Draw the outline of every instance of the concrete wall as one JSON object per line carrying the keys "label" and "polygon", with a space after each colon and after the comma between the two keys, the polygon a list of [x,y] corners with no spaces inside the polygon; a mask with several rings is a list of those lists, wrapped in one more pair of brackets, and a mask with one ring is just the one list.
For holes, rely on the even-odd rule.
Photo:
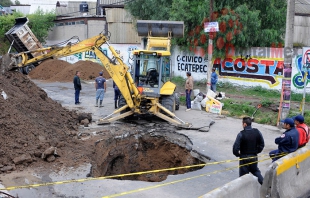
{"label": "concrete wall", "polygon": [[[102,20],[87,20],[87,24],[80,24],[80,22],[85,22],[84,18],[77,18],[71,21],[75,22],[75,24],[73,25],[64,25],[60,26],[58,25],[53,27],[53,29],[49,32],[48,37],[46,43],[47,45],[51,45],[59,43],[71,38],[74,36],[78,36],[80,41],[90,38],[97,35],[102,32],[104,33],[106,24],[106,21]],[[68,21],[63,21],[60,23],[64,24],[69,22]]]}
{"label": "concrete wall", "polygon": [[250,174],[248,174],[236,179],[229,183],[208,193],[207,194],[202,196],[202,198],[234,198],[232,197],[239,198],[259,198],[259,191],[260,185],[257,180],[257,177],[254,176]]}
{"label": "concrete wall", "polygon": [[[114,48],[117,53],[118,53],[120,57],[126,65],[127,64],[130,68],[130,70],[133,64],[132,57],[132,51],[136,49],[142,49],[142,47],[141,45],[133,44],[111,44]],[[61,60],[64,60],[70,63],[74,63],[80,60],[87,60],[99,63],[100,64],[102,63],[92,51],[87,51],[85,52],[84,52],[69,56],[61,58]],[[109,50],[107,45],[103,45],[102,47],[101,45],[101,51],[107,55],[107,56],[113,60],[114,58]]]}
{"label": "concrete wall", "polygon": [[308,197],[310,193],[310,153],[309,146],[307,146],[278,160],[269,166],[268,170],[265,175],[264,182],[260,190],[261,194],[261,197],[287,198],[294,197]]}
{"label": "concrete wall", "polygon": [[[228,82],[236,85],[249,87],[252,86],[261,86],[268,89],[281,90],[283,77],[284,49],[282,48],[252,48],[242,52],[232,51],[229,58],[219,58],[213,57],[213,66],[217,68],[217,72],[219,75],[219,82]],[[172,52],[172,58],[171,56],[173,73],[176,76],[186,77],[186,72],[190,70],[195,81],[204,80],[206,81],[207,77],[208,63],[204,49],[198,47],[191,53],[182,51],[177,47],[175,47]],[[294,56],[292,66],[291,90],[295,92],[303,92],[302,73],[302,68],[304,64],[302,63],[303,51],[302,49],[294,49]],[[307,76],[307,88],[310,88],[310,75]],[[251,55],[251,59],[246,59],[246,55]],[[242,60],[239,54],[243,54]]]}
{"label": "concrete wall", "polygon": [[236,179],[229,183],[206,194],[201,198],[229,198],[234,197],[243,198],[255,198],[259,197],[264,198],[268,197],[277,198],[284,198],[309,197],[310,193],[310,145],[300,149],[295,152],[287,155],[279,159],[275,162],[271,164],[265,174],[264,179],[262,187],[258,182],[256,177],[250,174],[241,177]]}

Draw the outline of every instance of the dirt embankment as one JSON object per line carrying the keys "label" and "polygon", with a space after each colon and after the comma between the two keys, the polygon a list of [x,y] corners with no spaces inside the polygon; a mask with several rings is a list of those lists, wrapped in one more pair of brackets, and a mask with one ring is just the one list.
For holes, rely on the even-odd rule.
{"label": "dirt embankment", "polygon": [[103,71],[104,75],[104,78],[108,79],[110,76],[104,67],[97,63],[90,61],[79,61],[75,64],[71,64],[65,61],[59,60],[50,59],[43,62],[38,66],[30,72],[29,76],[33,79],[53,81],[64,82],[68,82],[72,81],[76,71],[80,71],[81,73],[80,79],[85,80],[90,80],[94,79],[98,76],[100,71]]}
{"label": "dirt embankment", "polygon": [[20,169],[31,164],[41,165],[37,163],[45,164],[47,159],[54,162],[55,158],[45,159],[41,159],[43,151],[51,147],[57,147],[57,155],[52,155],[60,158],[56,162],[72,165],[80,160],[84,160],[87,158],[76,150],[85,150],[85,146],[80,146],[76,137],[78,126],[78,120],[79,116],[76,112],[67,110],[47,96],[45,92],[34,84],[27,76],[15,71],[10,71],[0,76],[0,92],[3,93],[0,97],[0,136],[0,173],[3,172],[15,170],[16,168]]}

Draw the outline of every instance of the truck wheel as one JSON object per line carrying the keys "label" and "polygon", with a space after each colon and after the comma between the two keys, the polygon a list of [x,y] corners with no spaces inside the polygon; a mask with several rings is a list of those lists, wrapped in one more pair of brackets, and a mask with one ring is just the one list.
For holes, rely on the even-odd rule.
{"label": "truck wheel", "polygon": [[180,102],[180,95],[179,97],[178,93],[174,93],[175,99],[175,110],[179,110]]}
{"label": "truck wheel", "polygon": [[[121,95],[118,101],[118,108],[120,108],[126,105],[127,104],[125,98]],[[120,112],[122,114],[130,110],[130,108],[126,108],[126,109]]]}
{"label": "truck wheel", "polygon": [[30,66],[26,66],[24,69],[24,73],[28,75],[35,67],[34,65],[28,65]]}
{"label": "truck wheel", "polygon": [[174,94],[172,95],[166,96],[162,96],[161,104],[167,109],[173,113],[174,111],[175,113],[176,106],[175,101],[176,103],[175,99],[175,95]]}

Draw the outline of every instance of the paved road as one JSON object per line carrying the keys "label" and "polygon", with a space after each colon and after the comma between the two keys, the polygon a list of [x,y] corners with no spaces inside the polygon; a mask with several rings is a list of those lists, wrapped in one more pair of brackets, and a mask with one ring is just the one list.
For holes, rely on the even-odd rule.
{"label": "paved road", "polygon": [[[151,182],[108,180],[89,181],[80,183],[73,183],[46,187],[42,187],[35,189],[26,189],[11,191],[14,194],[18,193],[22,197],[102,197],[122,193],[126,193],[120,197],[156,197],[177,198],[198,197],[233,180],[238,177],[238,169],[233,167],[238,165],[238,161],[207,166],[197,171],[179,175],[170,176],[163,182]],[[181,106],[179,111],[175,114],[183,120],[191,123],[195,126],[208,125],[212,120],[216,122],[211,127],[209,132],[200,132],[196,130],[179,130],[178,132],[186,135],[193,141],[193,149],[202,154],[211,158],[211,162],[214,162],[237,159],[232,153],[232,146],[238,132],[242,130],[241,119],[228,118],[205,112],[194,110],[186,112],[184,107]],[[93,114],[93,119],[96,120],[114,111],[114,107],[112,82],[108,80],[108,88],[103,102],[104,108],[94,107],[95,99],[95,92],[93,82],[82,83],[83,89],[81,93],[81,105],[74,105],[74,92],[72,83],[49,83],[38,81],[34,82],[46,91],[51,98],[59,102],[64,106],[70,109],[74,109],[85,112],[89,112]],[[37,173],[30,171],[30,174],[36,174],[36,179],[44,181],[57,181],[62,180],[84,178],[89,171],[90,165],[86,164],[77,169],[65,172],[60,174],[50,173]],[[267,154],[276,147],[273,140],[282,132],[276,127],[262,125],[254,123],[253,126],[260,129],[265,139],[266,146],[262,154]],[[271,163],[271,160],[260,162],[259,167],[264,175],[267,168]],[[99,127],[94,124],[90,127]],[[263,159],[263,156],[258,159]]]}

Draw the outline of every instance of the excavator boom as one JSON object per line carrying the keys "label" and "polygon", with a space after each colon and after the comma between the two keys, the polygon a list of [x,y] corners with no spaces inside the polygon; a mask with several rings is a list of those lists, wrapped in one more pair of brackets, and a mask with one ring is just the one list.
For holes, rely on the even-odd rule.
{"label": "excavator boom", "polygon": [[[2,72],[12,69],[25,67],[29,65],[39,64],[41,61],[52,58],[58,58],[75,54],[80,52],[93,51],[100,60],[113,80],[120,90],[122,97],[124,100],[124,105],[109,115],[101,119],[96,123],[101,124],[108,123],[135,114],[153,114],[171,123],[180,127],[189,128],[191,125],[182,121],[182,120],[176,117],[174,113],[169,110],[163,105],[160,103],[162,99],[156,96],[150,96],[143,93],[143,89],[139,87],[129,71],[129,67],[125,64],[113,48],[108,42],[108,38],[102,34],[98,35],[75,44],[71,44],[61,47],[56,47],[38,48],[34,50],[23,51],[17,54],[8,54],[3,56],[1,67]],[[101,47],[104,43],[107,45],[112,54],[116,58],[113,62],[105,53],[101,51]],[[156,46],[163,47],[159,42]],[[170,100],[167,96],[165,102]],[[168,46],[166,42],[164,46]],[[153,61],[152,63],[157,63]],[[36,56],[32,55],[36,54]]]}

